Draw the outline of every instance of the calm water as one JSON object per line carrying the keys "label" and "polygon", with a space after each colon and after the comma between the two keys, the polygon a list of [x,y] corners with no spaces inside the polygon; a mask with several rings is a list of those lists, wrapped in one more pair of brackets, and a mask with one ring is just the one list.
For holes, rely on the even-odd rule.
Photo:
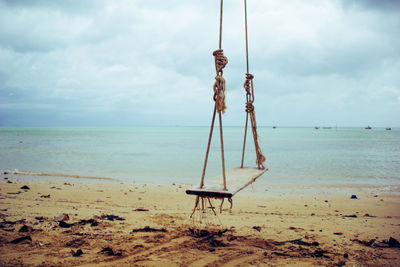
{"label": "calm water", "polygon": [[[0,128],[0,169],[39,172],[49,172],[119,178],[125,181],[172,182],[180,182],[195,183],[199,181],[202,169],[209,130],[208,127],[139,127],[135,128]],[[260,144],[267,159],[266,165],[271,170],[258,181],[262,183],[301,184],[359,184],[400,185],[400,130],[387,131],[380,129],[365,130],[358,128],[319,129],[309,128],[259,128]],[[240,165],[243,129],[238,127],[225,127],[224,132],[227,169]],[[218,131],[215,132],[206,176],[214,176],[221,171]],[[255,155],[252,140],[248,138],[246,158],[247,165],[255,166]]]}

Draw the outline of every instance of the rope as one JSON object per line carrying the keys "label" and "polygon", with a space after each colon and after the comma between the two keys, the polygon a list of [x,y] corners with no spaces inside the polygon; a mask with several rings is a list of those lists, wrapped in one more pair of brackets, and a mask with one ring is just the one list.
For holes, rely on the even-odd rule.
{"label": "rope", "polygon": [[219,37],[219,49],[223,48],[222,47],[222,27],[223,11],[223,0],[221,0],[220,5],[220,22]]}
{"label": "rope", "polygon": [[209,152],[210,148],[210,147],[212,136],[214,126],[216,111],[216,106],[214,106],[214,108],[210,130],[208,142],[205,158],[202,175],[200,184],[200,188],[203,188],[204,184],[204,179],[207,165]]}
{"label": "rope", "polygon": [[222,26],[223,4],[223,0],[221,0],[220,13],[220,19],[219,42],[219,49],[214,51],[213,55],[215,58],[215,63],[216,73],[215,82],[213,88],[214,93],[213,98],[215,102],[214,110],[212,118],[206,154],[203,169],[200,185],[200,189],[204,187],[204,180],[208,159],[210,147],[214,125],[216,112],[218,112],[219,118],[220,137],[221,147],[222,172],[223,180],[223,189],[227,191],[225,170],[224,149],[223,137],[222,122],[222,113],[224,113],[226,109],[225,98],[225,80],[223,77],[223,70],[228,63],[228,59],[224,56],[223,51],[221,48],[222,38]]}
{"label": "rope", "polygon": [[246,65],[247,69],[246,78],[243,86],[246,92],[246,106],[245,104],[246,115],[245,130],[243,146],[242,155],[241,167],[243,168],[246,141],[247,135],[247,131],[248,119],[250,116],[250,121],[251,123],[254,143],[255,147],[256,157],[256,161],[258,168],[263,169],[265,168],[264,163],[266,159],[261,150],[258,143],[258,138],[256,122],[255,115],[255,109],[253,104],[254,102],[254,93],[253,82],[254,76],[249,73],[248,45],[247,22],[247,2],[248,1],[244,0],[245,20],[245,30],[246,52]]}
{"label": "rope", "polygon": [[244,0],[244,4],[245,18],[245,32],[246,48],[246,64],[247,68],[246,69],[248,74],[249,72],[249,68],[248,51],[248,41],[247,24],[247,2],[248,1]]}

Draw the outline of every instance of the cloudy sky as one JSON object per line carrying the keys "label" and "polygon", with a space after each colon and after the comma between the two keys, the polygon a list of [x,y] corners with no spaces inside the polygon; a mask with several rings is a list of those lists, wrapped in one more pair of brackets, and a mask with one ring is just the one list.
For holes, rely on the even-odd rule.
{"label": "cloudy sky", "polygon": [[[212,89],[215,73],[212,51],[218,48],[219,0],[194,1],[186,0],[111,1],[93,0],[0,0],[0,126],[125,126],[148,125],[209,125],[213,108]],[[396,0],[248,0],[248,16],[250,71],[255,77],[256,110],[258,125],[299,126],[400,126],[400,1]],[[229,62],[224,72],[227,85],[227,111],[223,118],[226,125],[242,125],[245,117],[244,110],[245,95],[243,87],[245,68],[244,19],[243,0],[224,0],[223,48]]]}

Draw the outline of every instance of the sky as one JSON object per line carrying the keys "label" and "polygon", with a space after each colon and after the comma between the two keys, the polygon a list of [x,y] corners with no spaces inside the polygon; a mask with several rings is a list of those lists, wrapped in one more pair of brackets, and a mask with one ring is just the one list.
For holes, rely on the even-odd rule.
{"label": "sky", "polygon": [[[219,25],[219,0],[196,1],[186,0],[122,0],[118,1],[106,0],[0,0],[0,126],[23,126],[27,127],[76,126],[209,126],[213,109],[213,86],[215,75],[213,51],[218,49]],[[255,105],[257,124],[261,126],[351,126],[400,127],[400,0],[247,0],[250,73],[254,75]],[[243,86],[246,68],[243,0],[224,0],[222,46],[229,62],[225,69],[227,110],[223,117],[223,124],[229,126],[242,126],[245,119],[245,93]]]}

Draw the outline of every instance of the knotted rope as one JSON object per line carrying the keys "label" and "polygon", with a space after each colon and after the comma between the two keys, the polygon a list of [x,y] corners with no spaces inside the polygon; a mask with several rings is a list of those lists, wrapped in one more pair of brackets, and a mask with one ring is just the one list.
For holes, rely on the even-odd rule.
{"label": "knotted rope", "polygon": [[[210,148],[215,119],[216,114],[218,111],[219,123],[220,134],[221,150],[222,172],[223,182],[223,189],[227,191],[226,180],[225,168],[224,151],[223,134],[222,125],[222,114],[226,110],[225,97],[225,80],[222,75],[223,75],[223,69],[228,62],[227,58],[225,57],[221,48],[222,42],[222,26],[223,4],[223,0],[221,0],[220,13],[220,19],[219,42],[219,49],[214,51],[213,55],[215,58],[215,63],[216,73],[215,82],[213,87],[214,93],[213,98],[215,102],[209,136],[206,154],[203,169],[200,185],[200,188],[203,188],[204,184],[204,180]],[[197,201],[196,208],[198,204]]]}
{"label": "knotted rope", "polygon": [[254,105],[253,107],[254,98],[252,98],[251,90],[250,92],[252,80],[254,77],[252,74],[248,73],[246,73],[246,78],[245,82],[243,86],[245,88],[246,94],[246,98],[247,100],[246,105],[246,109],[245,109],[247,113],[254,111]]}
{"label": "knotted rope", "polygon": [[241,167],[243,168],[247,131],[248,120],[249,116],[252,127],[252,131],[256,154],[256,161],[258,168],[263,169],[265,168],[264,163],[266,159],[261,150],[258,143],[258,138],[256,122],[255,115],[255,111],[253,103],[254,102],[253,75],[249,73],[249,66],[248,45],[247,22],[247,2],[248,1],[244,0],[245,22],[245,32],[246,54],[246,68],[247,70],[246,75],[246,79],[243,86],[244,86],[246,93],[246,108],[245,106],[246,113],[246,117],[244,139],[243,145]]}
{"label": "knotted rope", "polygon": [[223,70],[228,62],[228,60],[226,56],[224,56],[223,51],[222,49],[218,49],[213,52],[213,56],[215,57],[215,63],[216,73],[215,82],[213,87],[214,91],[214,100],[216,103],[216,111],[224,113],[226,109],[225,98],[225,80],[222,75],[223,75]]}
{"label": "knotted rope", "polygon": [[[250,117],[250,121],[252,126],[252,130],[255,147],[256,155],[256,162],[259,168],[265,169],[264,163],[266,159],[264,155],[263,155],[260,147],[258,143],[258,138],[256,120],[255,116],[255,112],[253,103],[254,101],[254,97],[253,80],[254,76],[250,73],[246,73],[246,78],[243,86],[246,92],[246,104],[245,109],[247,114],[246,119],[246,130],[247,128],[247,122],[249,115]],[[244,151],[245,143],[245,139],[244,142],[242,160],[242,166],[243,164]]]}

